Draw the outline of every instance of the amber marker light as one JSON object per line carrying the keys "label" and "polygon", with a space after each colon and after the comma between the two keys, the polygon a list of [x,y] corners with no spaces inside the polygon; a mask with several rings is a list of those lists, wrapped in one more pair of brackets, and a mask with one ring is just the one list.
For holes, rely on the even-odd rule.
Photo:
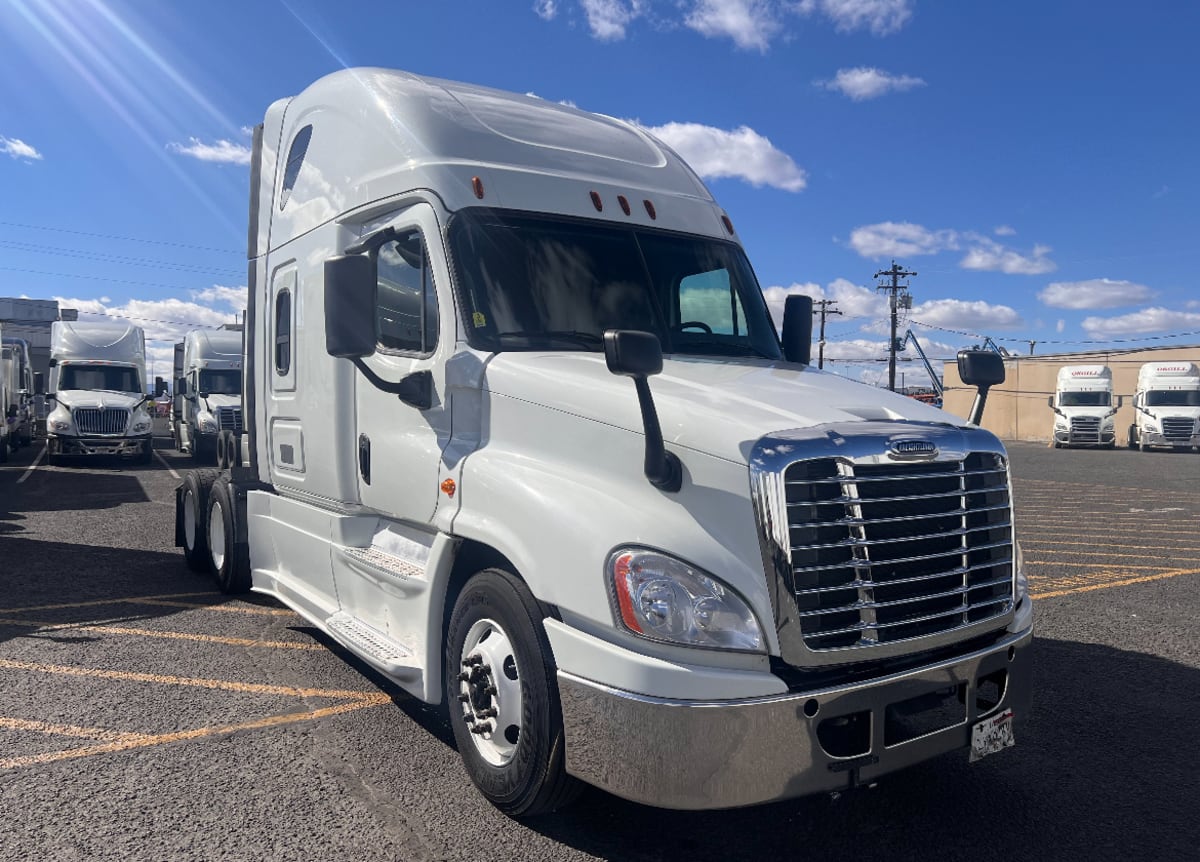
{"label": "amber marker light", "polygon": [[631,213],[631,208],[628,199],[623,195],[618,195],[618,202],[624,214],[628,217]]}
{"label": "amber marker light", "polygon": [[454,480],[448,478],[441,483],[440,486],[441,491],[451,498],[453,498],[456,492],[456,484]]}
{"label": "amber marker light", "polygon": [[599,211],[603,211],[603,202],[597,191],[591,191],[590,194],[591,200],[596,210]]}
{"label": "amber marker light", "polygon": [[643,203],[646,211],[651,220],[656,220],[656,210],[654,204],[649,199],[645,199]]}
{"label": "amber marker light", "polygon": [[734,229],[731,221],[727,214],[722,214],[721,219],[723,224],[730,235],[733,235]]}
{"label": "amber marker light", "polygon": [[480,177],[474,176],[471,181],[473,192],[478,199],[484,199],[484,190],[483,183]]}
{"label": "amber marker light", "polygon": [[624,623],[631,630],[640,634],[645,633],[634,611],[630,593],[633,555],[629,553],[623,553],[613,562],[614,586],[620,612]]}

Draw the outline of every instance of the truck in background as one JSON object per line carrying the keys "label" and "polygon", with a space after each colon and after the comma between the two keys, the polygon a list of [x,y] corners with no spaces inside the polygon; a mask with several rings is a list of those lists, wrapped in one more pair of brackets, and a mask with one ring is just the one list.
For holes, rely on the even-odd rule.
{"label": "truck in background", "polygon": [[9,395],[6,414],[14,438],[13,446],[28,446],[32,444],[37,417],[34,378],[28,340],[16,338],[3,338],[0,349],[9,379]]}
{"label": "truck in background", "polygon": [[1063,366],[1058,372],[1055,393],[1047,399],[1054,414],[1053,441],[1055,448],[1082,445],[1115,448],[1116,436],[1114,424],[1116,413],[1123,401],[1118,396],[1114,402],[1112,372],[1105,364]]}
{"label": "truck in background", "polygon": [[1173,361],[1147,363],[1142,365],[1139,371],[1134,399],[1135,421],[1129,428],[1127,441],[1129,448],[1145,449],[1164,447],[1177,449],[1192,448],[1200,452],[1200,368],[1196,363]]}
{"label": "truck in background", "polygon": [[[16,446],[10,438],[10,431],[9,424],[4,417],[0,415],[0,463],[6,463],[9,458],[10,450],[15,450]],[[0,361],[0,405],[7,405],[10,397],[8,376],[3,373],[3,363]],[[0,326],[0,338],[2,338],[2,326]]]}
{"label": "truck in background", "polygon": [[242,373],[243,355],[241,330],[195,330],[188,332],[183,342],[175,345],[174,391],[171,420],[176,449],[190,453],[196,463],[212,463],[231,434],[239,448],[242,429]]}
{"label": "truck in background", "polygon": [[634,125],[531,97],[377,68],[338,71],[270,107],[253,136],[244,396],[247,464],[226,470],[191,470],[176,492],[176,540],[191,567],[212,572],[222,591],[270,594],[416,698],[446,705],[458,749],[478,790],[513,817],[555,809],[572,799],[580,779],[637,802],[681,810],[735,807],[856,786],[951,750],[970,751],[972,760],[1009,746],[1029,713],[1033,612],[1014,531],[1007,453],[997,437],[976,425],[987,386],[1004,378],[999,354],[962,354],[962,379],[981,385],[973,422],[811,367],[812,300],[788,297],[781,340],[730,218],[676,153]]}
{"label": "truck in background", "polygon": [[52,407],[47,419],[47,463],[60,463],[64,455],[131,455],[140,463],[149,463],[152,457],[152,418],[145,406],[152,396],[147,394],[144,334],[139,326],[86,322],[54,321],[51,328],[50,375],[47,398]]}

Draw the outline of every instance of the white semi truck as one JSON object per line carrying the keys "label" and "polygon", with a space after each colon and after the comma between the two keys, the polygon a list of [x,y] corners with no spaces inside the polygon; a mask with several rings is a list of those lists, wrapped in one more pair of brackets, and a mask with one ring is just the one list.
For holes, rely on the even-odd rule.
{"label": "white semi truck", "polygon": [[1056,448],[1080,445],[1114,447],[1116,439],[1114,424],[1116,413],[1122,403],[1120,397],[1114,398],[1111,370],[1103,364],[1065,366],[1059,369],[1055,393],[1047,401],[1054,414],[1053,443]]}
{"label": "white semi truck", "polygon": [[222,431],[239,436],[242,431],[242,332],[228,330],[193,330],[175,347],[174,392],[172,403],[172,427],[176,448],[190,453],[196,463],[212,463],[218,452],[218,441],[224,442]]}
{"label": "white semi truck", "polygon": [[[789,297],[781,341],[730,218],[677,154],[636,126],[534,98],[377,68],[340,71],[271,106],[254,133],[250,209],[250,286],[245,341],[245,466],[190,471],[176,493],[176,539],[192,568],[211,570],[222,590],[270,594],[417,698],[446,705],[459,750],[478,789],[513,817],[553,809],[569,801],[580,780],[642,803],[677,809],[723,808],[849,788],[956,748],[975,758],[1007,746],[1029,713],[1033,613],[1014,532],[1007,452],[993,434],[931,407],[811,367],[811,299]],[[962,376],[982,389],[1004,378],[998,354],[962,354]]]}
{"label": "white semi truck", "polygon": [[6,415],[13,438],[13,446],[28,446],[32,444],[37,415],[35,403],[35,384],[29,342],[20,338],[3,338],[0,346],[6,373],[9,378],[9,395],[6,405]]}
{"label": "white semi truck", "polygon": [[152,457],[152,420],[146,406],[151,397],[147,394],[144,334],[139,326],[90,322],[54,321],[51,328],[50,374],[47,399],[52,405],[47,421],[47,461],[55,464],[68,455],[132,455],[138,462],[149,463]]}
{"label": "white semi truck", "polygon": [[[10,426],[5,416],[0,416],[0,463],[8,462],[10,451],[17,447],[10,438]],[[4,374],[3,361],[0,357],[0,406],[7,405],[10,400],[8,375]],[[0,327],[0,338],[2,338],[2,327]]]}
{"label": "white semi truck", "polygon": [[1200,368],[1194,363],[1183,361],[1145,363],[1139,370],[1134,400],[1135,422],[1128,427],[1128,447],[1144,451],[1148,448],[1200,449]]}

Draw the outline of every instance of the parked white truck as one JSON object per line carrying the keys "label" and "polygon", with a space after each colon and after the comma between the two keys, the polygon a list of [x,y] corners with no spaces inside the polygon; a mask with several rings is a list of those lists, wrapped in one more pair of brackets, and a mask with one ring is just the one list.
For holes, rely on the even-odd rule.
{"label": "parked white truck", "polygon": [[143,464],[152,459],[152,420],[147,408],[145,351],[143,330],[138,326],[90,322],[54,321],[51,328],[50,374],[47,398],[52,407],[47,419],[47,458],[49,463],[59,462],[64,455],[131,455]]}
{"label": "parked white truck", "polygon": [[[245,405],[248,464],[226,471],[192,470],[177,491],[176,539],[192,568],[212,570],[223,591],[255,590],[275,597],[417,698],[447,705],[458,748],[479,791],[514,817],[564,805],[580,779],[639,802],[676,809],[728,808],[855,786],[953,749],[970,749],[973,759],[1006,746],[1028,714],[1033,614],[1014,533],[1007,455],[993,434],[936,409],[810,367],[811,299],[790,297],[781,341],[730,219],[677,154],[634,125],[533,98],[376,68],[340,71],[271,106],[253,137]],[[963,354],[964,379],[986,385],[1004,378],[998,354]]]}
{"label": "parked white truck", "polygon": [[1200,368],[1194,363],[1183,361],[1144,363],[1139,370],[1134,401],[1135,421],[1129,428],[1127,441],[1129,448],[1147,449],[1160,447],[1200,449]]}
{"label": "parked white truck", "polygon": [[1114,424],[1116,413],[1121,403],[1120,397],[1114,399],[1112,373],[1104,364],[1065,366],[1059,369],[1055,393],[1047,401],[1054,414],[1053,442],[1055,447],[1083,445],[1114,447],[1116,439]]}
{"label": "parked white truck", "polygon": [[[10,451],[16,449],[16,445],[10,438],[10,426],[5,417],[0,416],[0,463],[8,462]],[[10,397],[8,376],[4,374],[3,361],[0,359],[0,407],[8,404]],[[2,327],[0,327],[0,338],[2,338]]]}
{"label": "parked white truck", "polygon": [[210,463],[216,458],[221,431],[239,435],[242,431],[242,332],[227,330],[194,330],[186,334],[184,342],[175,345],[174,394],[172,402],[172,427],[176,448],[191,453],[193,460],[199,463]]}

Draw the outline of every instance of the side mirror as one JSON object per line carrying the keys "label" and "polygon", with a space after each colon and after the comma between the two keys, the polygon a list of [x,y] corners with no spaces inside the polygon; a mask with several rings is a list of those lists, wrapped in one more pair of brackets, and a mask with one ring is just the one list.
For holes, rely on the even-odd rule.
{"label": "side mirror", "polygon": [[1048,396],[1047,403],[1050,408],[1054,409],[1054,396]]}
{"label": "side mirror", "polygon": [[33,377],[34,379],[34,391],[35,395],[45,395],[45,378],[43,372],[35,372]]}
{"label": "side mirror", "polygon": [[604,332],[604,344],[607,366],[612,374],[633,377],[638,397],[644,429],[645,443],[644,472],[651,484],[664,491],[677,492],[682,486],[682,466],[677,456],[666,450],[656,409],[647,378],[662,371],[661,345],[654,334],[640,331],[612,329]]}
{"label": "side mirror", "polygon": [[52,368],[58,366],[58,361],[56,357],[51,357],[48,362],[48,366]]}
{"label": "side mirror", "polygon": [[782,333],[782,344],[784,355],[787,361],[807,365],[811,364],[812,326],[812,298],[806,295],[793,294],[786,297]]}
{"label": "side mirror", "polygon": [[357,359],[372,355],[376,348],[375,321],[375,305],[377,282],[375,262],[367,254],[352,254],[327,259],[324,264],[324,299],[326,350],[333,357]]}
{"label": "side mirror", "polygon": [[999,354],[991,351],[977,350],[964,350],[958,352],[957,359],[959,375],[963,382],[977,387],[977,395],[967,421],[977,426],[981,420],[990,387],[1004,382],[1006,374],[1003,357]]}

